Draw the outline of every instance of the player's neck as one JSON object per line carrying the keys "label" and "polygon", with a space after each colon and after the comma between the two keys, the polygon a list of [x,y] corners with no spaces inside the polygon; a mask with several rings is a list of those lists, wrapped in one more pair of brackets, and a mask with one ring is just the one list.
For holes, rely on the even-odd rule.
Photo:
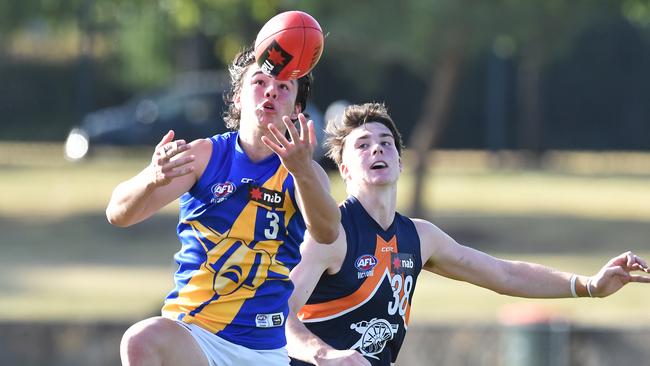
{"label": "player's neck", "polygon": [[261,138],[264,134],[259,129],[241,128],[239,131],[239,143],[241,147],[251,161],[255,162],[263,160],[273,153],[262,141]]}
{"label": "player's neck", "polygon": [[348,190],[348,193],[356,197],[369,214],[383,229],[387,229],[392,223],[395,217],[396,207],[397,188],[395,184],[378,186],[378,185],[357,187],[355,190]]}

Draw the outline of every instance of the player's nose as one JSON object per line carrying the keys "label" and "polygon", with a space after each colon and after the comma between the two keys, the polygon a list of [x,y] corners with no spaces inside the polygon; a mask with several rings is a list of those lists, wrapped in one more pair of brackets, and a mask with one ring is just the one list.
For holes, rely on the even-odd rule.
{"label": "player's nose", "polygon": [[277,97],[277,90],[275,86],[274,86],[272,82],[267,88],[265,92],[265,97],[270,98],[276,99]]}

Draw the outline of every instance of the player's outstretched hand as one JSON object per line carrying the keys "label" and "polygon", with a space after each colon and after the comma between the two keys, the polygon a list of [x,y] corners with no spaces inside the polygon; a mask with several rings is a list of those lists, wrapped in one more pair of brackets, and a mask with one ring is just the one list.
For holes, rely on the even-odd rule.
{"label": "player's outstretched hand", "polygon": [[613,258],[606,264],[601,269],[596,275],[591,277],[589,285],[591,293],[594,297],[604,297],[612,294],[616,292],[625,285],[630,282],[635,282],[650,283],[650,276],[646,275],[633,274],[630,272],[638,271],[642,271],[646,273],[650,273],[650,269],[647,262],[642,258],[631,252],[627,252]]}
{"label": "player's outstretched hand", "polygon": [[329,350],[324,356],[318,357],[316,361],[318,366],[371,366],[370,362],[358,352],[354,350]]}
{"label": "player's outstretched hand", "polygon": [[275,140],[275,141],[266,136],[262,137],[262,142],[280,157],[282,163],[291,174],[298,175],[312,169],[312,156],[317,144],[313,121],[307,119],[301,112],[298,116],[300,127],[300,133],[296,128],[291,120],[288,116],[284,116],[283,121],[291,138],[290,142],[279,129],[273,125],[269,123],[268,128]]}
{"label": "player's outstretched hand", "polygon": [[173,140],[174,136],[174,131],[170,130],[161,140],[156,147],[152,159],[151,164],[152,180],[154,185],[159,186],[167,185],[175,178],[189,174],[193,171],[193,166],[189,164],[196,158],[192,155],[186,155],[179,157],[178,155],[185,151],[189,150],[191,146],[184,140]]}

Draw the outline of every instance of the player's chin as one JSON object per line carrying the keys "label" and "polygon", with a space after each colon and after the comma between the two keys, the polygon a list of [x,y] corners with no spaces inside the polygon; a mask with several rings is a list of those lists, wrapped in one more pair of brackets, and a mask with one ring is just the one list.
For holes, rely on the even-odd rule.
{"label": "player's chin", "polygon": [[394,174],[390,174],[389,172],[381,172],[383,173],[370,174],[370,175],[369,179],[372,184],[377,185],[389,185],[395,183],[397,180],[398,176]]}

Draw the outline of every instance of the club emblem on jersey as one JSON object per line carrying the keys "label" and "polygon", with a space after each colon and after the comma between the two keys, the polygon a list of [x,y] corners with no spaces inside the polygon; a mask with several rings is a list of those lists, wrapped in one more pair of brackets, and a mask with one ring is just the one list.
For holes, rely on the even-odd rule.
{"label": "club emblem on jersey", "polygon": [[360,279],[373,276],[374,272],[373,270],[377,263],[377,260],[375,256],[369,254],[365,254],[358,257],[355,261],[355,267],[358,271],[358,279]]}
{"label": "club emblem on jersey", "polygon": [[216,203],[220,203],[224,201],[234,193],[236,189],[236,187],[233,183],[228,181],[228,182],[216,184],[211,187],[212,197],[210,202],[214,204]]}
{"label": "club emblem on jersey", "polygon": [[394,274],[402,274],[411,275],[415,273],[414,269],[415,265],[414,256],[409,253],[391,253],[391,272]]}
{"label": "club emblem on jersey", "polygon": [[267,206],[278,208],[282,208],[284,205],[284,196],[281,192],[264,188],[260,186],[250,186],[249,191],[249,196],[250,200],[260,203]]}
{"label": "club emblem on jersey", "polygon": [[365,356],[380,359],[375,355],[382,352],[385,347],[387,342],[393,339],[398,330],[399,326],[398,324],[392,324],[384,319],[373,318],[369,321],[363,321],[351,324],[349,328],[355,330],[362,335],[359,340],[350,349],[358,349],[359,352]]}
{"label": "club emblem on jersey", "polygon": [[205,267],[208,271],[213,273],[213,290],[220,296],[226,296],[232,294],[243,287],[251,290],[255,289],[264,282],[266,276],[257,276],[259,271],[266,271],[274,263],[274,259],[267,251],[252,249],[246,242],[232,238],[225,238],[214,248],[220,248],[223,252],[222,256],[214,263],[204,263]]}

